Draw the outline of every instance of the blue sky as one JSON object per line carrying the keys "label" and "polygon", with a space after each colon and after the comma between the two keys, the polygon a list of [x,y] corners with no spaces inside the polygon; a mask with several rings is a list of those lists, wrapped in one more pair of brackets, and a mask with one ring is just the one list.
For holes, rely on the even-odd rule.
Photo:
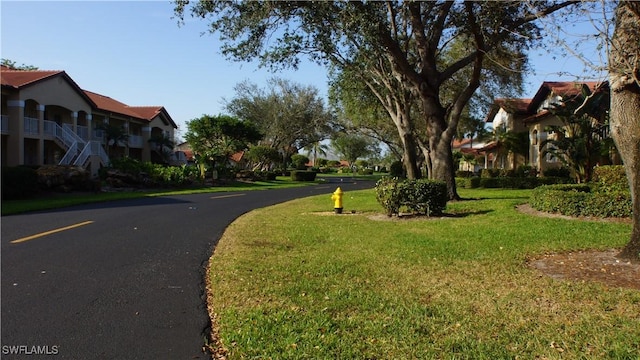
{"label": "blue sky", "polygon": [[[275,74],[259,68],[256,63],[240,63],[227,60],[219,54],[219,42],[216,35],[200,34],[207,29],[205,21],[188,17],[181,28],[173,17],[173,4],[169,1],[4,1],[0,2],[1,20],[1,57],[14,61],[18,64],[34,65],[43,70],[65,70],[82,88],[108,96],[132,106],[163,105],[185,134],[185,122],[203,115],[224,113],[223,99],[230,100],[235,95],[234,86],[247,79],[263,87],[269,77],[278,76],[305,85],[313,85],[326,95],[327,81],[325,69],[311,63],[303,64],[298,71],[285,71]],[[527,90],[522,97],[532,97],[542,81],[569,80],[574,77],[558,77],[557,72],[574,72],[582,66],[570,57],[560,57],[552,61],[548,56],[537,51],[532,53],[532,63],[535,73],[529,75]]]}

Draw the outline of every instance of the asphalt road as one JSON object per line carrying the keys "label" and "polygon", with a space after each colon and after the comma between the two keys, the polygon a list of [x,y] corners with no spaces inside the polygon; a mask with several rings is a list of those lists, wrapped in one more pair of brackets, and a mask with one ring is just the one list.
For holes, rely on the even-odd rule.
{"label": "asphalt road", "polygon": [[332,209],[330,195],[338,185],[345,191],[374,187],[372,182],[352,182],[346,179],[342,182],[288,189],[159,197],[80,206],[51,211],[10,216],[1,218],[1,359],[8,359],[204,359],[209,357],[202,350],[209,324],[204,295],[204,273],[206,264],[226,226],[240,215],[248,211],[296,198],[327,193],[327,208]]}

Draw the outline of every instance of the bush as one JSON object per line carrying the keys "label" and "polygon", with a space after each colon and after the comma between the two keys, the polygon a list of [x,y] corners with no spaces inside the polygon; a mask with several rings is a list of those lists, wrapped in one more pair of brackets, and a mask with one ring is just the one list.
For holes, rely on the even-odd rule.
{"label": "bush", "polygon": [[536,210],[555,213],[572,216],[616,217],[629,217],[632,213],[632,204],[629,192],[595,192],[589,185],[583,184],[565,184],[563,185],[549,185],[536,188],[532,193],[530,200],[530,205]]}
{"label": "bush", "polygon": [[481,178],[477,176],[475,176],[467,179],[467,183],[465,187],[470,188],[476,188],[480,187],[481,182]]}
{"label": "bush", "polygon": [[624,166],[620,165],[614,166],[599,166],[594,169],[592,183],[597,189],[596,191],[609,193],[610,192],[616,193],[619,192],[629,192],[629,185]]}
{"label": "bush", "polygon": [[584,202],[588,192],[578,191],[577,189],[571,190],[545,189],[547,187],[540,187],[533,191],[535,195],[531,195],[530,204],[536,210],[554,213],[559,213],[571,216],[577,216],[581,214],[581,207]]}
{"label": "bush", "polygon": [[457,172],[456,170],[455,176],[461,178],[468,178],[473,176],[473,172],[471,171],[466,171],[458,170]]}
{"label": "bush", "polygon": [[293,181],[314,181],[316,177],[316,172],[312,171],[297,170],[293,170],[292,172],[291,170],[291,177]]}
{"label": "bush", "polygon": [[361,175],[373,175],[373,170],[371,169],[365,168],[362,168],[358,169],[358,174]]}
{"label": "bush", "polygon": [[410,211],[427,215],[439,215],[445,210],[448,199],[446,185],[444,182],[425,179],[400,181],[396,178],[390,178],[386,177],[379,180],[376,185],[376,199],[384,208],[388,216],[399,213],[401,206],[405,206]]}
{"label": "bush", "polygon": [[585,200],[585,202],[582,207],[582,215],[586,216],[603,217],[632,217],[632,200],[629,191],[622,191],[620,192],[606,192],[608,193],[597,192],[591,193]]}
{"label": "bush", "polygon": [[480,173],[481,178],[491,178],[498,177],[500,174],[501,169],[488,169],[486,168],[481,170],[481,175]]}
{"label": "bush", "polygon": [[390,168],[389,175],[393,178],[399,178],[404,177],[404,170],[402,162],[398,161],[394,161],[390,166]]}
{"label": "bush", "polygon": [[516,170],[514,176],[519,177],[533,177],[537,176],[537,170],[533,167],[529,165],[520,165]]}
{"label": "bush", "polygon": [[38,189],[38,181],[36,169],[28,166],[24,166],[10,167],[6,166],[2,168],[2,200],[14,200],[27,198],[37,193]]}
{"label": "bush", "polygon": [[379,204],[385,209],[387,216],[391,216],[394,214],[398,214],[401,203],[400,198],[398,192],[398,184],[399,182],[397,178],[384,177],[377,181],[375,188],[376,192],[376,198]]}
{"label": "bush", "polygon": [[480,182],[480,187],[487,188],[498,188],[502,187],[502,183],[498,177],[481,177]]}
{"label": "bush", "polygon": [[547,177],[551,177],[570,178],[571,176],[571,172],[568,168],[562,167],[558,168],[550,168],[543,171],[543,176]]}
{"label": "bush", "polygon": [[199,171],[197,167],[188,165],[176,166],[167,166],[160,164],[156,164],[149,162],[142,162],[131,158],[125,157],[118,159],[112,159],[110,168],[104,168],[99,171],[100,177],[112,185],[119,184],[123,186],[137,186],[154,187],[167,186],[172,187],[190,185],[199,177]]}
{"label": "bush", "polygon": [[297,170],[305,170],[306,168],[306,164],[310,161],[308,157],[301,154],[295,154],[291,156],[291,160],[294,168]]}

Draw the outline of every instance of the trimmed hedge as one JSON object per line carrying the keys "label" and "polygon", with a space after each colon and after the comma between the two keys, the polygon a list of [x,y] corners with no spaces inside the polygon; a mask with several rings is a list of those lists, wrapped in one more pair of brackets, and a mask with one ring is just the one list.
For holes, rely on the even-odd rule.
{"label": "trimmed hedge", "polygon": [[536,210],[573,216],[614,217],[630,217],[632,214],[632,202],[629,192],[620,191],[618,192],[595,192],[589,185],[583,184],[575,184],[571,185],[552,185],[537,187],[532,193],[530,200],[530,205]]}
{"label": "trimmed hedge", "polygon": [[456,185],[460,188],[477,188],[481,187],[488,188],[501,188],[524,189],[532,189],[542,185],[558,184],[570,182],[572,179],[555,177],[471,177],[469,178],[456,178]]}
{"label": "trimmed hedge", "polygon": [[291,177],[293,181],[314,181],[317,173],[313,171],[292,170],[291,173]]}
{"label": "trimmed hedge", "polygon": [[610,166],[601,166],[594,168],[592,182],[597,191],[602,192],[613,193],[629,191],[629,185],[623,165],[612,165]]}
{"label": "trimmed hedge", "polygon": [[379,180],[376,184],[376,198],[385,210],[388,216],[399,214],[400,208],[404,206],[410,211],[415,213],[424,214],[428,216],[435,215],[440,215],[445,210],[448,199],[446,185],[444,182],[425,179],[415,180],[406,180],[400,181],[396,178],[390,178],[386,177]]}

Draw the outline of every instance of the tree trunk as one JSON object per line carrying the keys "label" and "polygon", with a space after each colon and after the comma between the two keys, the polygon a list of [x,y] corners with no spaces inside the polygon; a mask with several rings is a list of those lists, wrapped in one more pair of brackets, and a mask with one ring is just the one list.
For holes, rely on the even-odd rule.
{"label": "tree trunk", "polygon": [[459,200],[460,198],[457,191],[455,180],[455,173],[452,149],[450,140],[448,141],[442,136],[439,141],[430,141],[431,168],[432,176],[431,178],[445,182],[447,186],[448,200]]}
{"label": "tree trunk", "polygon": [[446,112],[442,107],[437,100],[427,94],[422,94],[423,98],[423,106],[427,123],[427,130],[429,141],[429,153],[431,166],[430,173],[430,178],[436,180],[442,181],[446,183],[448,196],[448,200],[459,200],[455,180],[455,172],[452,148],[452,139],[455,132],[449,130],[445,120]]}
{"label": "tree trunk", "polygon": [[[391,109],[395,109],[396,111],[387,110],[397,128],[398,134],[401,140],[403,151],[402,162],[408,179],[418,179],[422,176],[417,165],[417,149],[413,127],[408,112],[407,108],[397,103],[395,107],[389,106],[386,108]],[[398,109],[404,109],[405,111],[400,110]]]}
{"label": "tree trunk", "polygon": [[406,177],[409,179],[417,179],[421,178],[421,173],[417,165],[416,145],[412,134],[408,133],[402,134],[403,154],[402,158],[404,167],[406,171]]}
{"label": "tree trunk", "polygon": [[630,240],[618,256],[627,259],[640,262],[640,69],[640,2],[622,1],[618,5],[616,11],[616,26],[613,36],[609,60],[611,89],[611,99],[610,118],[611,136],[616,144],[624,164],[627,177],[629,182],[633,208],[633,228]]}

